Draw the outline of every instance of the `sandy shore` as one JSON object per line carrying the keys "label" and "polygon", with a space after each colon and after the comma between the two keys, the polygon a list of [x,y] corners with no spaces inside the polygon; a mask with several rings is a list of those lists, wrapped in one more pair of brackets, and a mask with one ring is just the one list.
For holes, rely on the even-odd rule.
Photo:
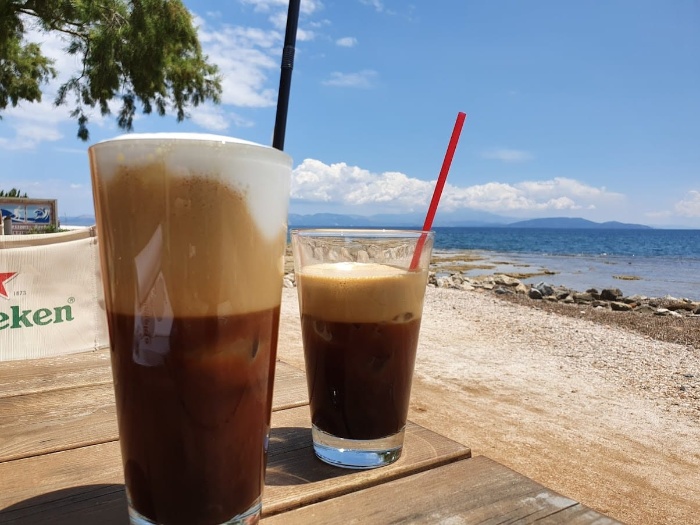
{"label": "sandy shore", "polygon": [[[430,288],[427,293],[409,417],[414,421],[471,447],[474,455],[486,455],[543,484],[612,517],[631,524],[697,523],[700,512],[700,392],[696,391],[700,376],[700,348],[662,341],[622,327],[564,315],[504,301],[489,293]],[[303,368],[296,289],[284,289],[280,333],[280,359]]]}

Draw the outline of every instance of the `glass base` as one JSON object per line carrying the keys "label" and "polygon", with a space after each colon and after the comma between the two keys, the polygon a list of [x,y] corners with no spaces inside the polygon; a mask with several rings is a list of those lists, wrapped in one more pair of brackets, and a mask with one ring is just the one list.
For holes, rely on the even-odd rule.
{"label": "glass base", "polygon": [[336,437],[323,431],[312,425],[312,433],[314,452],[319,459],[329,464],[340,467],[354,469],[371,469],[388,465],[398,460],[402,452],[405,427],[395,434],[378,439],[370,440],[355,440]]}
{"label": "glass base", "polygon": [[[254,525],[258,524],[261,516],[261,499],[257,499],[259,500],[249,509],[243,513],[236,516],[218,525]],[[142,515],[132,507],[129,501],[128,509],[129,517],[129,521],[131,525],[159,525],[159,524]]]}

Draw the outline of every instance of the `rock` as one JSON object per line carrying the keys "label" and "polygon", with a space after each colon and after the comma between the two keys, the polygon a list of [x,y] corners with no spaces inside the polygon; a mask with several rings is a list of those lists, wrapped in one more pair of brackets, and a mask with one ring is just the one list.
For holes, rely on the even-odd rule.
{"label": "rock", "polygon": [[636,295],[629,296],[625,298],[625,302],[643,303],[648,301],[650,299],[646,296],[640,295],[638,294],[634,294]]}
{"label": "rock", "polygon": [[623,302],[613,301],[612,300],[609,304],[611,309],[614,311],[630,311],[634,308],[632,306]]}
{"label": "rock", "polygon": [[606,308],[604,309],[610,308],[610,303],[606,301],[599,300],[595,300],[591,302],[591,306],[595,308]]}
{"label": "rock", "polygon": [[543,294],[539,291],[539,289],[533,287],[529,290],[528,294],[529,298],[534,299],[541,299],[543,298]]}
{"label": "rock", "polygon": [[575,303],[575,301],[572,295],[570,294],[560,300],[562,301],[560,302],[567,304],[571,304]]}
{"label": "rock", "polygon": [[474,286],[468,282],[462,282],[458,287],[458,289],[465,291],[470,291],[474,290]]}
{"label": "rock", "polygon": [[494,279],[494,283],[500,285],[508,286],[510,287],[514,287],[520,284],[520,282],[518,279],[511,277],[507,275],[502,274],[498,275]]}
{"label": "rock", "polygon": [[606,288],[601,291],[600,295],[600,299],[608,301],[617,301],[624,296],[622,292],[619,288]]}
{"label": "rock", "polygon": [[585,293],[578,293],[578,292],[573,294],[573,296],[574,302],[579,303],[587,303],[591,302],[595,299],[594,298],[592,294],[587,292]]}
{"label": "rock", "polygon": [[512,289],[504,287],[505,286],[499,286],[493,290],[495,294],[501,295],[510,294],[514,294],[514,292]]}
{"label": "rock", "polygon": [[284,288],[294,288],[295,286],[295,284],[293,280],[292,280],[286,276],[285,276],[283,280],[283,284]]}
{"label": "rock", "polygon": [[596,288],[591,288],[585,291],[587,292],[584,293],[590,294],[593,298],[594,299],[600,299],[600,294]]}
{"label": "rock", "polygon": [[453,282],[451,277],[449,276],[443,276],[436,279],[436,283],[437,287],[442,288],[448,288],[453,287]]}
{"label": "rock", "polygon": [[637,313],[644,314],[652,314],[656,313],[656,309],[653,307],[647,304],[643,304],[634,308],[633,311]]}
{"label": "rock", "polygon": [[530,288],[531,287],[522,283],[519,283],[515,288],[516,293],[526,294],[529,292]]}
{"label": "rock", "polygon": [[562,287],[559,287],[554,290],[554,294],[557,300],[562,300],[569,296],[571,292],[570,290]]}
{"label": "rock", "polygon": [[456,273],[451,276],[452,281],[455,286],[462,284],[464,282],[464,278],[461,273]]}
{"label": "rock", "polygon": [[689,312],[693,310],[693,306],[692,303],[681,301],[673,302],[665,305],[665,308],[672,311],[676,311],[680,310],[689,311]]}
{"label": "rock", "polygon": [[665,316],[682,317],[682,314],[680,314],[674,311],[672,311],[666,308],[658,308],[654,313],[654,315]]}
{"label": "rock", "polygon": [[554,290],[552,286],[546,283],[542,282],[541,282],[534,286],[534,288],[538,290],[542,296],[550,296],[554,295]]}

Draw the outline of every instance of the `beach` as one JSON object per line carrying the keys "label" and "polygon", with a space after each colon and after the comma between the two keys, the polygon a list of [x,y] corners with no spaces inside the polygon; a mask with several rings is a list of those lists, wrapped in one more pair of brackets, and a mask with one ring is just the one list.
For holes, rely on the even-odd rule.
{"label": "beach", "polygon": [[[604,311],[589,305],[571,305],[533,300],[522,294],[499,295],[488,289],[454,289],[429,286],[427,290],[409,415],[410,419],[471,447],[474,456],[485,455],[561,493],[625,523],[693,523],[700,514],[700,372],[700,318],[647,316],[631,312]],[[304,367],[296,289],[285,288],[283,292],[279,358],[296,366]],[[691,335],[673,339],[679,332]]]}

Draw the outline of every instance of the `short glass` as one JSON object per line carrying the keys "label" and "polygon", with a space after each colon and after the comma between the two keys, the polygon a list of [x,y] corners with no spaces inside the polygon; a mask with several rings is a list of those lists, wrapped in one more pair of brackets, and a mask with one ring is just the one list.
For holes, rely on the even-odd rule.
{"label": "short glass", "polygon": [[134,134],[95,144],[89,150],[108,323],[119,432],[130,520],[134,524],[192,524],[255,523],[259,520],[269,434],[283,272],[291,166],[291,158],[275,149],[226,137],[195,134]]}
{"label": "short glass", "polygon": [[390,464],[399,458],[402,451],[428,271],[435,233],[409,230],[329,230],[292,230],[292,239],[312,425],[313,446],[316,456],[327,463],[347,468],[366,469]]}

